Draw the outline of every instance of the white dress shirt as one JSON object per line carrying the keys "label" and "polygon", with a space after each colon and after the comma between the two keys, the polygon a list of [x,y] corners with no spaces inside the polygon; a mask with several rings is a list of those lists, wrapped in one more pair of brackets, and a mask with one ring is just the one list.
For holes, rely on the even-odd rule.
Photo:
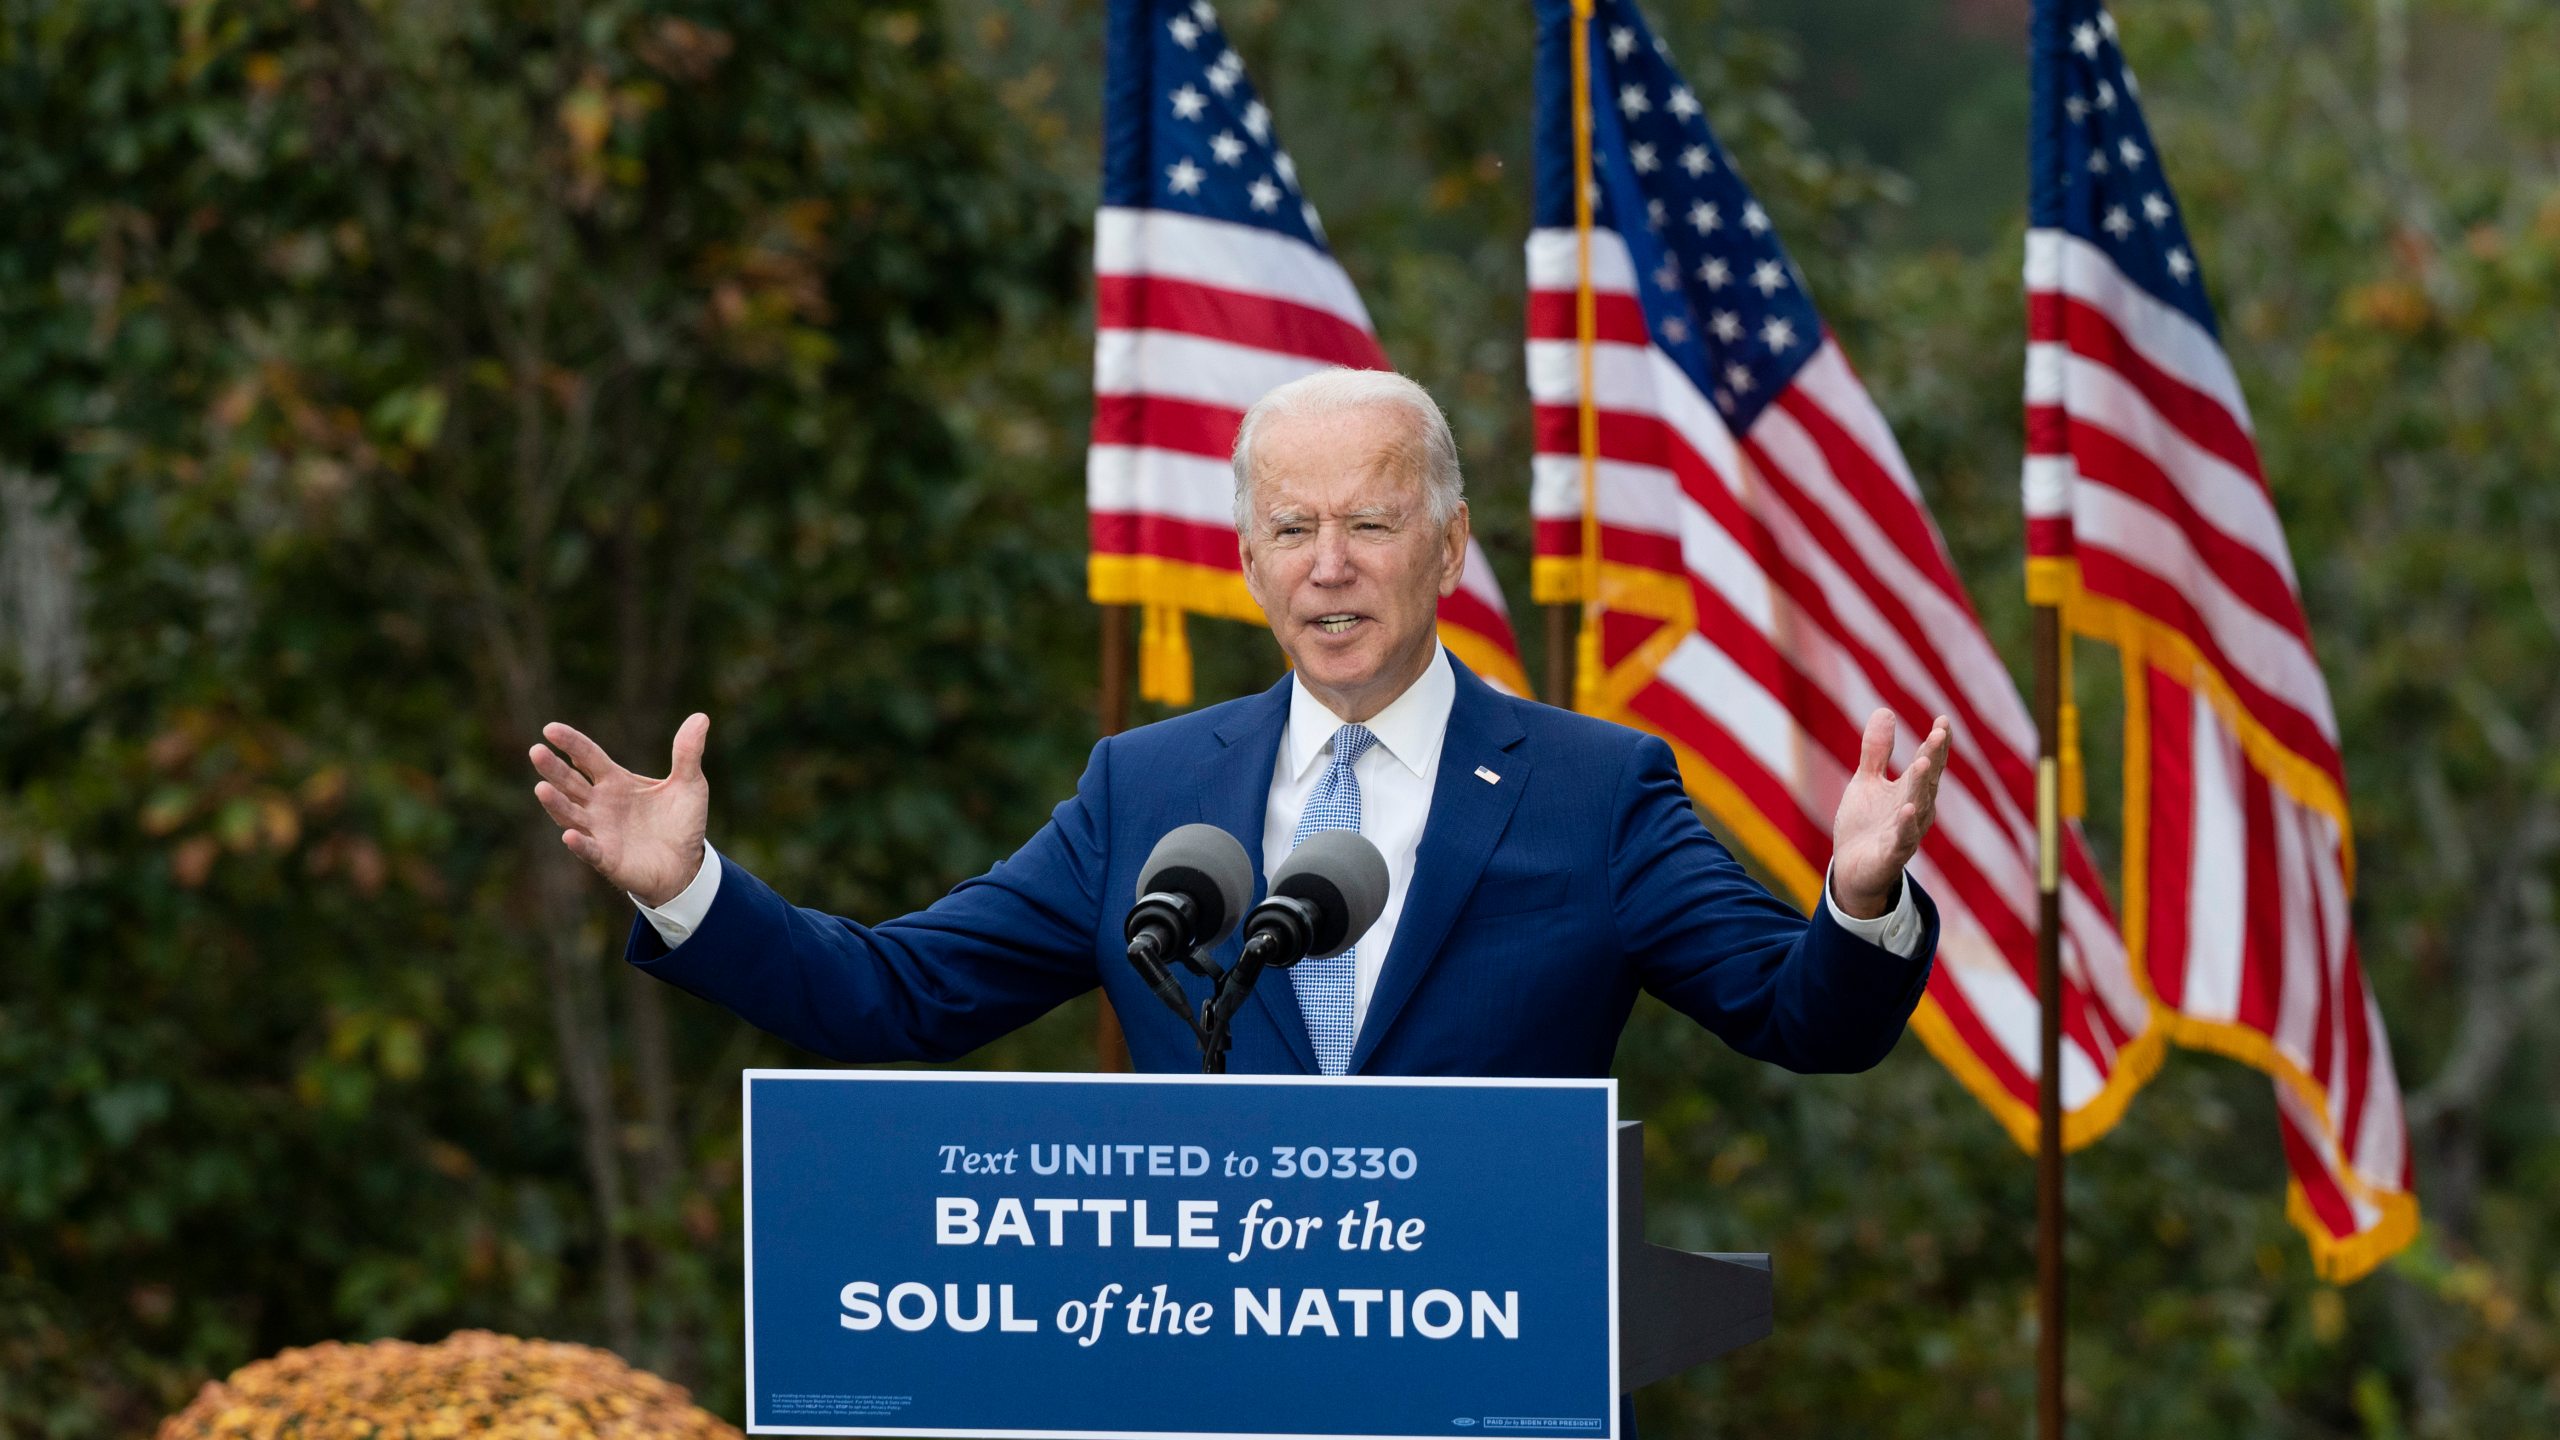
{"label": "white dress shirt", "polygon": [[[1364,725],[1378,739],[1352,767],[1362,794],[1362,835],[1373,843],[1386,861],[1389,879],[1386,901],[1377,921],[1356,943],[1353,1030],[1357,1035],[1399,925],[1434,790],[1438,764],[1456,691],[1454,673],[1445,650],[1438,648],[1424,674]],[[1346,723],[1316,699],[1293,673],[1289,712],[1270,785],[1261,850],[1266,880],[1289,855],[1303,809],[1329,765],[1332,737]]]}
{"label": "white dress shirt", "polygon": [[[1353,1032],[1361,1027],[1400,922],[1433,792],[1457,685],[1450,660],[1442,648],[1420,678],[1365,725],[1379,740],[1353,766],[1363,797],[1361,834],[1378,848],[1389,869],[1387,901],[1376,923],[1357,941]],[[1292,676],[1289,713],[1268,791],[1262,849],[1265,878],[1290,854],[1296,825],[1329,759],[1332,736],[1344,724]],[[698,929],[716,897],[722,873],[718,855],[706,841],[702,865],[688,887],[661,907],[650,907],[632,895],[633,903],[671,949]],[[1912,956],[1925,929],[1907,884],[1901,887],[1894,909],[1873,920],[1848,916],[1832,895],[1833,918],[1847,932],[1904,959]]]}

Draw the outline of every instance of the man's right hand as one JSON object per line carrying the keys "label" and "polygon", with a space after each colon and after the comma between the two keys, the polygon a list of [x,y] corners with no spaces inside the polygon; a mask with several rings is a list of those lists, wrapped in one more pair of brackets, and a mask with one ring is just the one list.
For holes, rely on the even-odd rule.
{"label": "man's right hand", "polygon": [[709,789],[700,764],[710,720],[697,712],[684,721],[674,737],[670,774],[662,780],[638,776],[618,765],[596,742],[570,726],[554,722],[542,729],[548,743],[531,746],[530,760],[540,779],[534,794],[548,815],[562,827],[562,842],[608,881],[654,908],[676,898],[696,876],[704,859]]}

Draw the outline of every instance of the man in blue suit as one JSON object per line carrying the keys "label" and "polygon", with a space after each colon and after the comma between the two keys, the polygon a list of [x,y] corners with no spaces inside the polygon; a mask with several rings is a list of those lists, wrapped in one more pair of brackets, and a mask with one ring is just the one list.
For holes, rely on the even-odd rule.
{"label": "man in blue suit", "polygon": [[1665,743],[1619,726],[1501,695],[1452,660],[1435,638],[1436,603],[1458,584],[1469,530],[1456,453],[1444,416],[1419,385],[1381,372],[1327,371],[1274,390],[1247,415],[1235,445],[1236,515],[1244,574],[1294,672],[1267,692],[1141,728],[1098,744],[1075,793],[1018,853],[921,912],[872,926],[794,906],[707,844],[706,715],[683,722],[667,779],[636,777],[575,729],[555,723],[532,750],[537,796],[573,850],[639,904],[629,961],[805,1048],[848,1062],[956,1058],[1100,983],[1121,1018],[1136,1067],[1155,1072],[1197,1068],[1194,1035],[1148,991],[1124,958],[1121,925],[1149,850],[1174,827],[1204,820],[1238,836],[1264,875],[1318,828],[1356,828],[1379,846],[1391,873],[1385,912],[1349,954],[1264,978],[1234,1028],[1235,1072],[1604,1076],[1639,988],[1651,991],[1748,1055],[1802,1071],[1864,1070],[1891,1050],[1924,988],[1937,933],[1935,906],[1902,873],[1929,825],[1950,739],[1941,718],[1900,777],[1887,775],[1894,719],[1877,710],[1839,808],[1825,899],[1809,920],[1754,882],[1698,821]]}

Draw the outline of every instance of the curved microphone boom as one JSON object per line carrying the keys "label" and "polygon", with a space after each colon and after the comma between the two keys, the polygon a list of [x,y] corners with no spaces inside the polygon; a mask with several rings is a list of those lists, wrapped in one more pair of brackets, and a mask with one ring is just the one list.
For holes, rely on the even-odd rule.
{"label": "curved microphone boom", "polygon": [[1232,932],[1243,915],[1252,888],[1253,866],[1239,840],[1213,825],[1194,823],[1170,831],[1156,845],[1141,870],[1137,898],[1124,923],[1128,957],[1152,991],[1189,1024],[1193,1024],[1188,999],[1168,968],[1173,963],[1195,966],[1192,952],[1215,945]]}

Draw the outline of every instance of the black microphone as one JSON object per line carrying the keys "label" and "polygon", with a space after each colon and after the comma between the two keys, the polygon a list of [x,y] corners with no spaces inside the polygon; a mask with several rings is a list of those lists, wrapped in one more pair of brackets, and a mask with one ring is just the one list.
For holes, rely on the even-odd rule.
{"label": "black microphone", "polygon": [[1188,1000],[1168,970],[1168,962],[1190,964],[1193,950],[1213,946],[1232,932],[1243,914],[1252,886],[1253,866],[1240,841],[1213,825],[1194,823],[1171,831],[1157,843],[1141,870],[1137,898],[1124,923],[1128,957],[1153,992],[1195,1029]]}
{"label": "black microphone", "polygon": [[1320,830],[1298,845],[1273,875],[1270,894],[1246,919],[1245,965],[1286,969],[1308,957],[1325,958],[1347,950],[1376,922],[1385,905],[1390,881],[1385,860],[1375,846],[1353,830]]}

